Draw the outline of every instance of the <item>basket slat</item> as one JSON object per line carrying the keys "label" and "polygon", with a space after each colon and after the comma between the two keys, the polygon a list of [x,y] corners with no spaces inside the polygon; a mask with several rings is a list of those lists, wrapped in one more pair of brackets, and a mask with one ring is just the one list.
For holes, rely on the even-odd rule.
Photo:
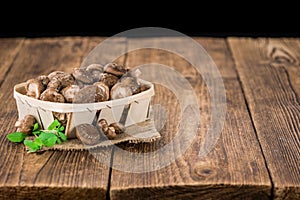
{"label": "basket slat", "polygon": [[125,126],[129,126],[136,123],[141,122],[145,120],[146,120],[148,113],[148,108],[150,105],[150,98],[145,98],[147,99],[142,99],[138,101],[131,103],[131,105],[129,109],[125,124]]}
{"label": "basket slat", "polygon": [[54,119],[52,111],[42,109],[38,109],[39,114],[41,119],[42,124],[41,124],[45,130],[46,129],[50,126],[49,125],[54,121]]}
{"label": "basket slat", "polygon": [[122,106],[114,106],[110,108],[109,107],[101,109],[101,112],[100,112],[98,120],[103,119],[103,118],[106,119],[107,123],[109,124],[115,122],[119,122],[120,119],[122,115],[124,109],[124,105],[120,105]]}
{"label": "basket slat", "polygon": [[78,112],[70,113],[67,114],[68,120],[66,128],[65,133],[66,134],[68,138],[74,138],[76,137],[73,131],[74,127],[80,124],[82,124],[87,123],[91,125],[95,118],[97,110],[93,110],[95,111]]}
{"label": "basket slat", "polygon": [[39,110],[35,107],[30,106],[28,103],[24,102],[21,100],[17,98],[16,101],[17,106],[18,110],[18,119],[20,120],[24,118],[25,116],[30,114],[30,115],[34,116],[39,124],[42,124],[41,121],[38,111]]}

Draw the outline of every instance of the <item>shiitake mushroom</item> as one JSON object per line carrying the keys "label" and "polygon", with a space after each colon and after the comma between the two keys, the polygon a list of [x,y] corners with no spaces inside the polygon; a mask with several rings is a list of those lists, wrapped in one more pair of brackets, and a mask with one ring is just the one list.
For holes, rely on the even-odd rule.
{"label": "shiitake mushroom", "polygon": [[64,103],[64,102],[71,103],[73,102],[78,103],[88,103],[99,102],[123,98],[133,95],[148,89],[150,87],[139,83],[138,78],[140,72],[136,69],[133,73],[123,66],[115,63],[109,63],[104,66],[97,64],[92,64],[86,67],[80,68],[74,68],[72,73],[68,73],[61,71],[54,71],[47,75],[41,75],[34,79],[27,80],[25,87],[27,95],[40,100]]}
{"label": "shiitake mushroom", "polygon": [[59,93],[54,89],[53,88],[49,88],[47,89],[41,94],[40,99],[44,101],[56,102],[63,103],[65,102],[65,99],[63,95]]}
{"label": "shiitake mushroom", "polygon": [[86,124],[82,124],[78,125],[75,127],[75,131],[76,137],[86,145],[94,145],[100,142],[100,134],[97,128],[94,126],[90,124],[84,123]]}
{"label": "shiitake mushroom", "polygon": [[78,93],[80,91],[80,87],[77,85],[70,85],[61,90],[61,93],[64,97],[66,101],[66,102],[71,103],[73,102],[74,98]]}
{"label": "shiitake mushroom", "polygon": [[42,92],[43,92],[44,88],[44,87],[41,81],[37,79],[29,79],[26,83],[25,87],[26,91],[26,95],[34,98],[39,99]]}
{"label": "shiitake mushroom", "polygon": [[104,68],[104,72],[114,75],[118,77],[120,77],[124,75],[126,72],[127,74],[128,69],[126,69],[123,65],[119,65],[116,63],[109,63],[105,65]]}
{"label": "shiitake mushroom", "polygon": [[37,122],[34,116],[30,115],[26,115],[23,119],[19,120],[15,123],[15,127],[17,128],[17,132],[21,132],[25,134],[31,134],[32,131],[35,123]]}

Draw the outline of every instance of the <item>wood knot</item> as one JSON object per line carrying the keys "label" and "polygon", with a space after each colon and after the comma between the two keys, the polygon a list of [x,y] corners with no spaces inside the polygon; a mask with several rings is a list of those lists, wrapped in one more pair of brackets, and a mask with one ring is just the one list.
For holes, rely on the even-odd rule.
{"label": "wood knot", "polygon": [[270,52],[270,56],[274,63],[275,62],[277,64],[296,64],[297,62],[296,58],[287,50],[279,47],[273,47]]}
{"label": "wood knot", "polygon": [[76,41],[72,46],[72,50],[76,50],[74,51],[81,49],[82,49],[83,42],[81,41]]}
{"label": "wood knot", "polygon": [[217,173],[215,169],[207,166],[196,166],[194,169],[194,173],[198,176],[202,178],[209,178],[215,176]]}

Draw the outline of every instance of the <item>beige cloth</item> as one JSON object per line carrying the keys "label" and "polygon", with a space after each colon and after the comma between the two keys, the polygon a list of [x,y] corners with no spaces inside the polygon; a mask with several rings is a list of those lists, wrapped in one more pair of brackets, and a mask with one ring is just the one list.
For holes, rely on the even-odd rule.
{"label": "beige cloth", "polygon": [[153,120],[150,120],[150,119],[143,122],[138,123],[127,127],[126,128],[124,133],[118,135],[115,139],[111,140],[105,139],[103,140],[99,143],[95,145],[85,145],[78,139],[69,139],[61,144],[57,144],[52,147],[44,147],[39,151],[54,150],[61,150],[74,151],[78,150],[79,151],[93,149],[102,147],[106,147],[124,142],[134,143],[151,142],[155,141],[161,137],[160,133],[156,130]]}

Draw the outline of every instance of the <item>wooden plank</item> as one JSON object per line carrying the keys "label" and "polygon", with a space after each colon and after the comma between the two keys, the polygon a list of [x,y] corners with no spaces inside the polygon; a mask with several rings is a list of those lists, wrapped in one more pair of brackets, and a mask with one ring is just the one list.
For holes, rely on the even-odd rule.
{"label": "wooden plank", "polygon": [[291,87],[297,95],[297,96],[299,100],[300,94],[300,39],[288,39],[290,38],[276,39],[272,38],[268,40],[268,56],[272,65],[276,68],[281,68],[281,69],[286,71],[286,75],[290,78],[288,80],[290,81]]}
{"label": "wooden plank", "polygon": [[[100,42],[103,38],[95,38],[68,37],[64,38],[49,38],[29,39],[25,40],[24,45],[21,50],[11,69],[3,83],[1,90],[5,92],[1,96],[0,133],[0,150],[1,154],[0,161],[1,170],[0,175],[0,198],[8,198],[12,196],[23,198],[25,197],[35,199],[43,196],[55,198],[62,197],[76,199],[84,197],[98,198],[102,199],[106,197],[107,188],[109,177],[109,167],[103,164],[110,163],[111,148],[101,149],[102,151],[93,153],[85,152],[77,152],[51,151],[40,154],[27,154],[22,145],[14,144],[10,143],[5,137],[7,133],[14,131],[14,124],[17,118],[17,110],[12,93],[14,85],[41,74],[47,74],[55,70],[60,70],[70,72],[73,67],[79,67],[83,58],[94,46]],[[119,48],[125,48],[125,44],[121,44]]]}
{"label": "wooden plank", "polygon": [[274,195],[275,199],[300,199],[300,193],[300,111],[299,101],[295,89],[291,86],[298,86],[297,82],[300,77],[297,73],[293,74],[293,68],[299,69],[299,59],[295,50],[295,46],[300,44],[299,43],[289,46],[293,40],[286,41],[281,39],[271,40],[266,39],[230,38],[229,43],[236,63],[236,67],[241,81],[256,130],[274,186]]}
{"label": "wooden plank", "polygon": [[[224,77],[224,82],[227,93],[227,118],[222,134],[213,150],[206,157],[199,159],[198,155],[200,147],[209,128],[210,116],[210,98],[206,86],[201,77],[184,59],[161,50],[145,49],[132,52],[128,54],[126,65],[132,67],[148,63],[159,63],[171,66],[186,78],[192,86],[197,97],[200,113],[200,127],[191,145],[183,155],[170,165],[155,171],[140,173],[133,173],[138,168],[145,169],[150,165],[157,165],[163,162],[164,155],[173,156],[177,152],[182,151],[181,147],[182,141],[174,141],[172,149],[161,154],[157,154],[157,160],[150,160],[142,156],[143,153],[156,151],[170,142],[174,137],[179,127],[180,115],[180,106],[176,97],[168,88],[155,84],[155,95],[152,101],[152,105],[159,104],[161,109],[154,110],[154,119],[161,129],[162,139],[151,144],[143,144],[125,145],[115,148],[113,162],[114,168],[112,172],[110,187],[110,199],[139,199],[143,198],[158,199],[251,199],[269,199],[271,192],[271,184],[261,151],[245,104],[245,100],[235,73],[232,60],[223,56],[223,52],[229,53],[224,39],[198,39],[197,41],[204,44],[210,55],[219,63],[226,63],[221,70]],[[154,73],[163,73],[165,80],[169,80],[170,84],[179,84],[178,80],[171,77],[162,70]],[[146,42],[158,43],[165,39],[171,42],[176,38],[149,38]],[[127,44],[138,47],[142,39],[130,39]],[[132,155],[125,158],[122,153],[123,149],[130,152],[140,153],[139,157]]]}
{"label": "wooden plank", "polygon": [[199,42],[200,45],[207,51],[208,55],[212,56],[215,63],[218,68],[221,75],[225,78],[236,78],[237,74],[235,70],[232,66],[232,61],[231,52],[226,48],[224,48],[224,46],[223,41],[221,44],[219,39],[213,38],[198,38],[196,37],[192,39],[194,39]]}
{"label": "wooden plank", "polygon": [[110,161],[111,153],[111,148],[102,148],[101,152],[92,154],[88,151],[75,152],[71,151],[54,151],[56,152],[49,151],[42,154],[32,154],[24,156],[24,160],[18,187],[14,188],[4,186],[0,188],[0,199],[6,199],[11,195],[23,198],[30,199],[50,198],[51,199],[76,199],[81,198],[102,199],[106,199],[108,177],[109,173],[109,167],[103,164]]}
{"label": "wooden plank", "polygon": [[67,187],[7,187],[3,188],[0,188],[0,198],[3,199],[29,199],[33,200],[48,199],[70,199],[74,200],[78,199],[82,199],[83,197],[87,199],[105,199],[105,196],[103,196],[103,192],[97,188],[89,188],[75,187],[71,188]]}
{"label": "wooden plank", "polygon": [[0,88],[1,86],[1,85],[14,60],[22,46],[24,39],[22,38],[14,38],[16,39],[8,38],[1,38],[0,41]]}

